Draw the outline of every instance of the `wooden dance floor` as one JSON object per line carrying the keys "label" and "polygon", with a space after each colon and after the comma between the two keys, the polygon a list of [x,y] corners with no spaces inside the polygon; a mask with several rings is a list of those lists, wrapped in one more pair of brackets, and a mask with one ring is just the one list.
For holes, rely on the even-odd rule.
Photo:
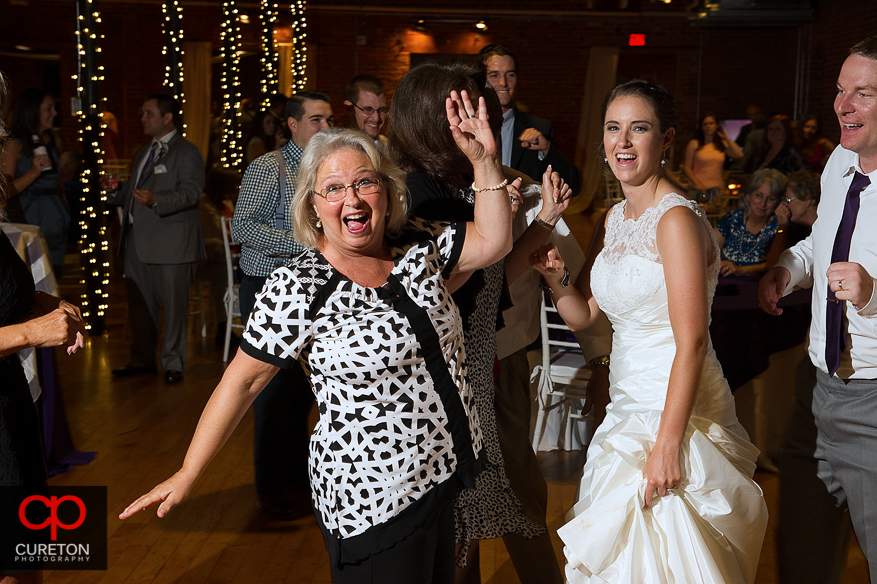
{"label": "wooden dance floor", "polygon": [[[160,375],[113,380],[110,370],[127,364],[130,333],[125,324],[126,306],[123,280],[116,275],[110,289],[109,334],[88,338],[85,350],[71,357],[57,350],[62,389],[75,445],[81,450],[98,451],[97,460],[49,480],[52,486],[105,485],[108,489],[109,519],[108,523],[109,553],[107,571],[46,571],[45,583],[119,584],[128,583],[303,583],[330,582],[330,571],[322,537],[313,516],[287,522],[270,519],[256,507],[252,459],[253,412],[249,412],[184,504],[160,521],[152,509],[123,522],[116,517],[133,500],[178,470],[202,409],[224,370],[221,347],[215,346],[212,314],[208,319],[208,337],[200,337],[200,316],[193,316],[189,340],[189,363],[182,383],[167,386]],[[542,452],[539,457],[549,486],[548,525],[553,532],[562,525],[564,513],[572,504],[584,457],[583,452]],[[777,583],[773,539],[779,475],[761,471],[755,476],[766,495],[771,515],[756,582],[762,584]],[[481,582],[500,584],[519,582],[502,540],[481,542]],[[851,545],[843,583],[868,584],[867,565],[855,540]],[[75,301],[81,291],[72,275],[77,265],[68,263],[67,276],[61,280],[62,294]],[[582,215],[568,221],[585,245],[591,229],[590,216]],[[562,559],[560,540],[553,536],[557,558]]]}

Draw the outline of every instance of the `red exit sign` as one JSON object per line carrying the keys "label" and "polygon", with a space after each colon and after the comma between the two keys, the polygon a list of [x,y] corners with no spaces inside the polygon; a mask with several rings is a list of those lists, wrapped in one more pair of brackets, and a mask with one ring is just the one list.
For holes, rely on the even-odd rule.
{"label": "red exit sign", "polygon": [[646,46],[646,34],[642,33],[633,33],[629,35],[629,39],[628,44],[633,47],[638,46]]}

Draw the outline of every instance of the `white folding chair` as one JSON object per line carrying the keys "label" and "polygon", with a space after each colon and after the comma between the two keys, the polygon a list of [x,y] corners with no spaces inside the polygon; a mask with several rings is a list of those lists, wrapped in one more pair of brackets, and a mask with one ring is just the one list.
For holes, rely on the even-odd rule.
{"label": "white folding chair", "polygon": [[221,217],[221,226],[226,263],[227,281],[228,285],[224,297],[224,301],[226,316],[226,328],[223,355],[223,363],[228,361],[229,352],[232,329],[243,331],[244,327],[241,316],[239,300],[239,285],[234,280],[234,270],[239,261],[240,253],[232,253],[232,247],[238,244],[232,240],[230,234],[232,218]]}
{"label": "white folding chair", "polygon": [[554,412],[565,422],[563,448],[572,449],[572,429],[575,421],[586,419],[580,413],[582,401],[586,398],[586,388],[591,372],[579,346],[551,303],[550,299],[546,300],[547,294],[543,294],[540,313],[542,349],[542,363],[534,368],[531,380],[538,378],[537,403],[537,413],[532,445],[537,453],[548,419],[548,415]]}

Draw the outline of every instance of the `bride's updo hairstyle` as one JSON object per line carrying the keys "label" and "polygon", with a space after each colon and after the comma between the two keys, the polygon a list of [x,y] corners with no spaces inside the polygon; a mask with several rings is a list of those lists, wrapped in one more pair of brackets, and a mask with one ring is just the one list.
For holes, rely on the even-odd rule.
{"label": "bride's updo hairstyle", "polygon": [[[676,128],[677,120],[674,100],[672,94],[664,85],[647,78],[638,78],[619,85],[612,89],[607,95],[602,107],[601,120],[605,123],[606,114],[609,106],[618,98],[631,96],[644,99],[650,104],[657,118],[659,125],[659,129],[662,134],[671,128]],[[600,158],[604,158],[606,154],[604,145],[601,139],[598,151]]]}

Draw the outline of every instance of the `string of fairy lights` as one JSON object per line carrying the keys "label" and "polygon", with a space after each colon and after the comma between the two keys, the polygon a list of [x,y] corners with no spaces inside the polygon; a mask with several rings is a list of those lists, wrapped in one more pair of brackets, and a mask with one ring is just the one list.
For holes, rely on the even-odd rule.
{"label": "string of fairy lights", "polygon": [[235,0],[223,0],[223,22],[221,32],[222,50],[221,48],[222,66],[221,87],[222,95],[223,113],[221,125],[220,154],[220,163],[227,168],[240,166],[243,161],[243,154],[241,141],[242,137],[237,120],[241,102],[240,91],[240,27],[238,21],[238,11]]}
{"label": "string of fairy lights", "polygon": [[[80,298],[86,329],[93,333],[105,332],[105,316],[109,301],[108,286],[110,278],[108,216],[105,193],[101,190],[99,178],[104,159],[101,143],[105,126],[101,119],[99,104],[99,83],[104,80],[103,67],[97,63],[100,52],[98,26],[101,22],[100,12],[96,8],[96,0],[76,0],[77,20],[77,72],[73,77],[76,83],[78,109],[75,114],[80,121],[79,137],[82,145],[83,161],[79,177],[81,189],[80,242],[83,268],[80,282],[85,289]],[[221,39],[222,74],[221,85],[223,110],[220,163],[225,167],[239,167],[243,160],[241,136],[238,119],[241,104],[240,87],[240,57],[241,35],[236,0],[224,0]],[[182,10],[179,0],[168,0],[161,5],[164,16],[163,31],[168,41],[161,52],[167,57],[164,86],[181,104],[185,102],[184,92]],[[274,32],[278,11],[275,0],[261,0],[260,18],[262,30],[262,93],[267,96],[279,90],[279,61],[274,40]],[[306,0],[291,2],[293,51],[290,65],[292,74],[292,92],[300,91],[306,87]]]}
{"label": "string of fairy lights", "polygon": [[260,11],[261,37],[261,59],[260,57],[262,75],[261,84],[261,92],[263,96],[262,108],[267,109],[271,106],[270,95],[279,92],[279,77],[278,56],[274,40],[274,28],[277,18],[278,6],[274,0],[261,0]]}
{"label": "string of fairy lights", "polygon": [[306,72],[307,48],[305,43],[307,37],[305,12],[307,3],[306,0],[297,0],[291,3],[291,10],[293,18],[292,29],[292,34],[293,52],[292,61],[293,85],[292,89],[294,93],[305,89],[307,81]]}
{"label": "string of fairy lights", "polygon": [[79,178],[81,189],[81,213],[79,223],[81,230],[82,275],[80,281],[86,288],[81,297],[81,308],[86,329],[94,333],[105,332],[105,313],[108,307],[109,262],[108,211],[105,204],[106,196],[101,190],[99,182],[100,168],[104,161],[101,143],[103,128],[99,110],[99,83],[104,80],[103,67],[98,64],[98,56],[101,51],[98,41],[104,37],[97,32],[101,19],[94,0],[77,0],[77,74],[73,75],[76,85],[79,108],[76,115],[80,121],[79,137],[82,145],[83,159]]}
{"label": "string of fairy lights", "polygon": [[164,84],[170,94],[174,96],[182,107],[185,102],[183,87],[184,76],[183,65],[183,30],[182,26],[183,10],[178,0],[170,0],[162,4],[162,11],[164,15],[162,26],[163,32],[166,38],[166,43],[162,49],[162,54],[167,57]]}

